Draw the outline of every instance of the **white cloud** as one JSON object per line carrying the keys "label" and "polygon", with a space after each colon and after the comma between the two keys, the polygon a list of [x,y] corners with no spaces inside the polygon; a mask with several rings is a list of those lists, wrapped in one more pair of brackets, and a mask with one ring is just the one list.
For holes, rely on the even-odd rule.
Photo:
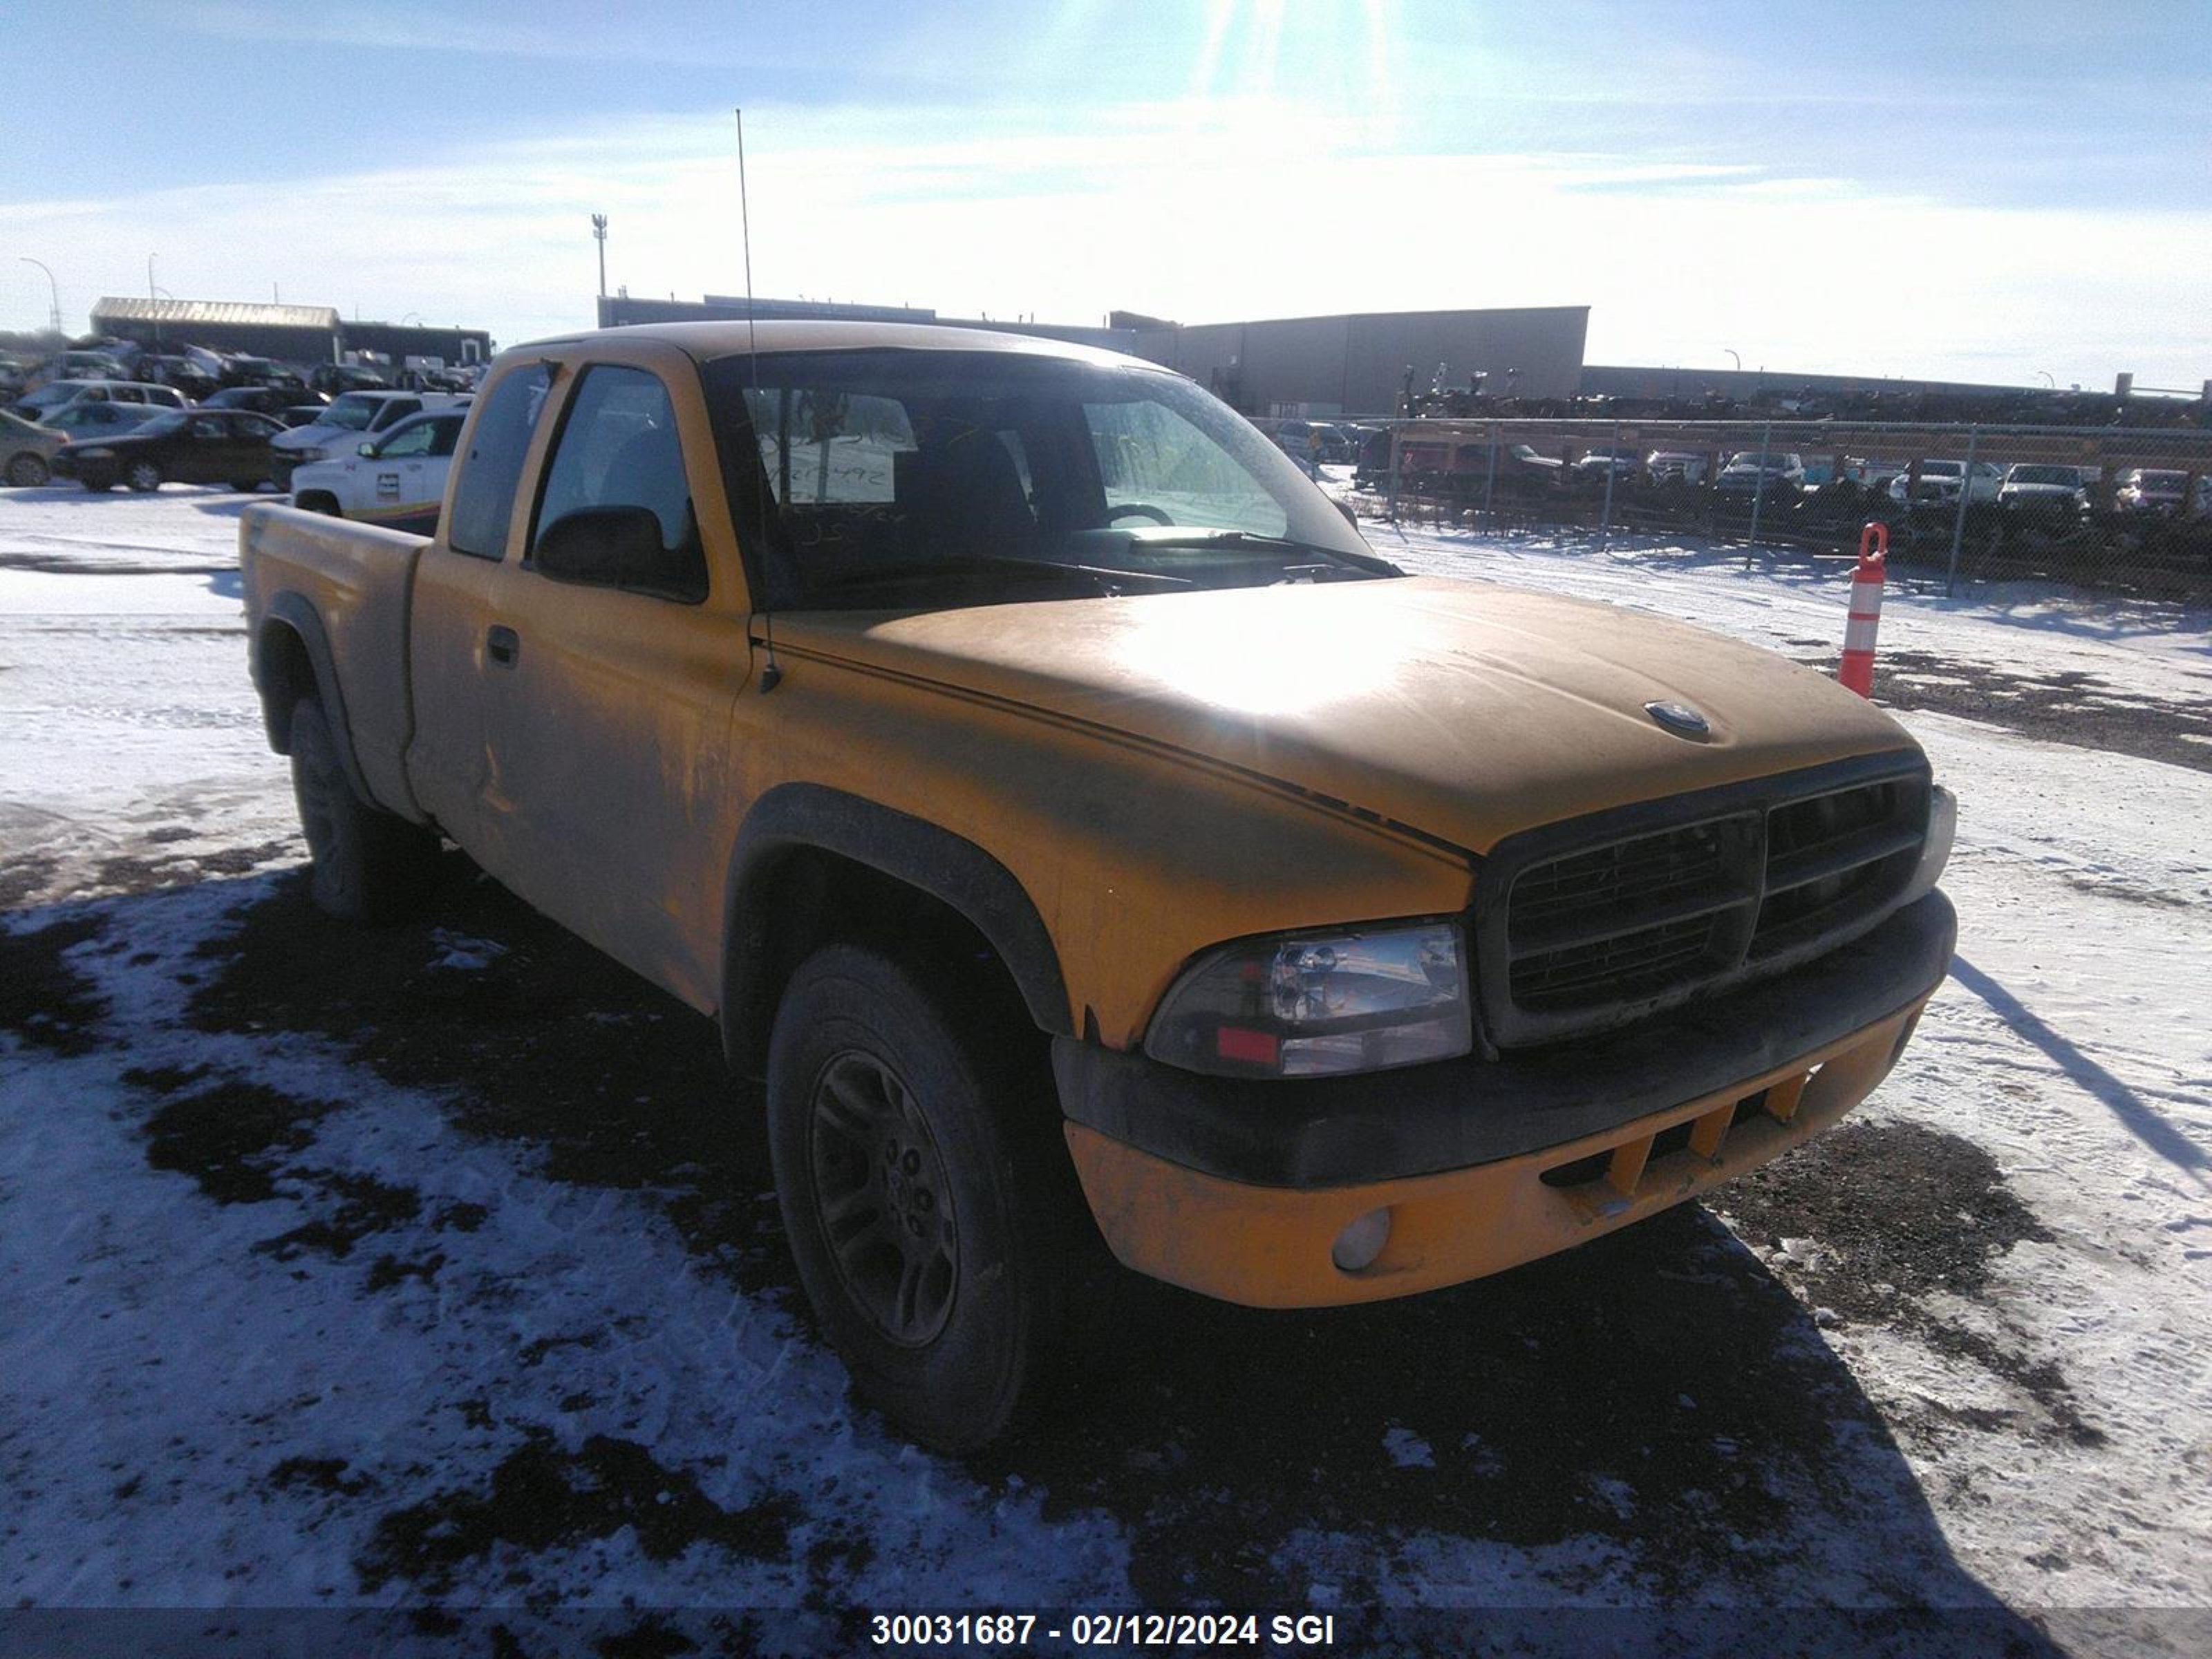
{"label": "white cloud", "polygon": [[[761,293],[935,305],[943,313],[1091,321],[1115,305],[1194,320],[1365,309],[1589,303],[1591,362],[1722,363],[1732,346],[1748,367],[2032,380],[2038,370],[2094,385],[2130,368],[2147,384],[2194,385],[2212,362],[2212,311],[2202,301],[2212,243],[2200,218],[2154,211],[1972,210],[1731,166],[1608,155],[1389,155],[1368,123],[1311,119],[1293,106],[1255,98],[1122,106],[1081,135],[1057,128],[1050,112],[749,110],[756,277]],[[742,285],[733,125],[726,112],[534,137],[379,173],[6,205],[9,225],[57,269],[75,325],[100,292],[138,293],[149,247],[160,250],[162,285],[185,297],[258,298],[280,283],[286,300],[490,325],[505,343],[588,325],[596,270],[587,214],[611,214],[610,278],[640,294],[738,292]],[[44,279],[19,266],[0,275],[0,324],[34,325],[46,313]]]}

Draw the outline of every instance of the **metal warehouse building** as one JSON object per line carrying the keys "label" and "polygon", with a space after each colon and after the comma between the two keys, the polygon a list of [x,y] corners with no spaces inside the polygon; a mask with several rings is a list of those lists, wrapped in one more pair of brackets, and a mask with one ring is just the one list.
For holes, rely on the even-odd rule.
{"label": "metal warehouse building", "polygon": [[262,303],[104,297],[91,308],[91,329],[97,335],[131,340],[150,349],[177,349],[188,344],[222,353],[239,353],[302,364],[341,361],[345,352],[374,352],[398,363],[409,358],[435,358],[450,366],[486,361],[494,349],[486,330],[344,321],[335,308]]}
{"label": "metal warehouse building", "polygon": [[[1480,374],[1492,396],[1571,398],[1581,380],[1589,307],[1565,307],[1361,313],[1188,325],[1116,312],[1103,328],[940,317],[926,308],[763,299],[756,306],[757,317],[893,320],[999,330],[1103,347],[1144,357],[1188,374],[1248,415],[1388,414],[1394,410],[1410,369],[1416,386],[1465,386]],[[626,295],[599,299],[601,326],[684,320],[744,319],[747,302],[741,297],[711,295],[700,303],[633,298]]]}

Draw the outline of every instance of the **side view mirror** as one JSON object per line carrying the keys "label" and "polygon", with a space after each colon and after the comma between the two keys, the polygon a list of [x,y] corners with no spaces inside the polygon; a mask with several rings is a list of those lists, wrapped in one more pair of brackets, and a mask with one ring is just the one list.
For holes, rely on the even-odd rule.
{"label": "side view mirror", "polygon": [[378,446],[373,441],[363,441],[357,446],[357,453],[363,459],[375,459],[379,453]]}
{"label": "side view mirror", "polygon": [[647,582],[665,557],[659,519],[649,509],[634,506],[609,506],[579,509],[563,515],[539,533],[530,562],[538,572],[554,580],[604,586],[626,586]]}

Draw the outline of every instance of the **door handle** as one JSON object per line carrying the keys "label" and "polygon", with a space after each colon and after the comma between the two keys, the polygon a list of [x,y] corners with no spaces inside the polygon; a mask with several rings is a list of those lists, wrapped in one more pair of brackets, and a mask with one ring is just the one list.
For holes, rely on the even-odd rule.
{"label": "door handle", "polygon": [[489,629],[486,638],[487,653],[493,662],[501,666],[511,667],[514,665],[520,652],[520,637],[514,630],[503,625],[495,625]]}

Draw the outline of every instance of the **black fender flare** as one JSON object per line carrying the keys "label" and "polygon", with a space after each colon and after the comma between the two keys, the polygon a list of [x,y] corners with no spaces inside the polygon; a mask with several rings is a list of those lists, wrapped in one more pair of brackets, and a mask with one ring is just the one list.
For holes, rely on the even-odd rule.
{"label": "black fender flare", "polygon": [[264,660],[269,641],[276,629],[289,629],[301,642],[313,677],[315,696],[323,707],[348,781],[363,803],[375,804],[356,753],[327,632],[312,601],[296,590],[285,590],[271,597],[252,641],[251,674],[261,697],[264,727],[271,750],[280,754],[289,754],[289,707],[273,696]]}
{"label": "black fender flare", "polygon": [[827,852],[872,868],[937,898],[974,926],[1005,963],[1036,1026],[1052,1036],[1073,1035],[1070,1006],[1055,945],[1030,897],[1013,873],[981,847],[926,820],[843,790],[811,783],[788,783],[769,789],[751,806],[738,831],[729,864],[724,915],[724,975],[720,1003],[725,1043],[732,1057],[761,994],[756,973],[765,939],[777,856],[800,848]]}

